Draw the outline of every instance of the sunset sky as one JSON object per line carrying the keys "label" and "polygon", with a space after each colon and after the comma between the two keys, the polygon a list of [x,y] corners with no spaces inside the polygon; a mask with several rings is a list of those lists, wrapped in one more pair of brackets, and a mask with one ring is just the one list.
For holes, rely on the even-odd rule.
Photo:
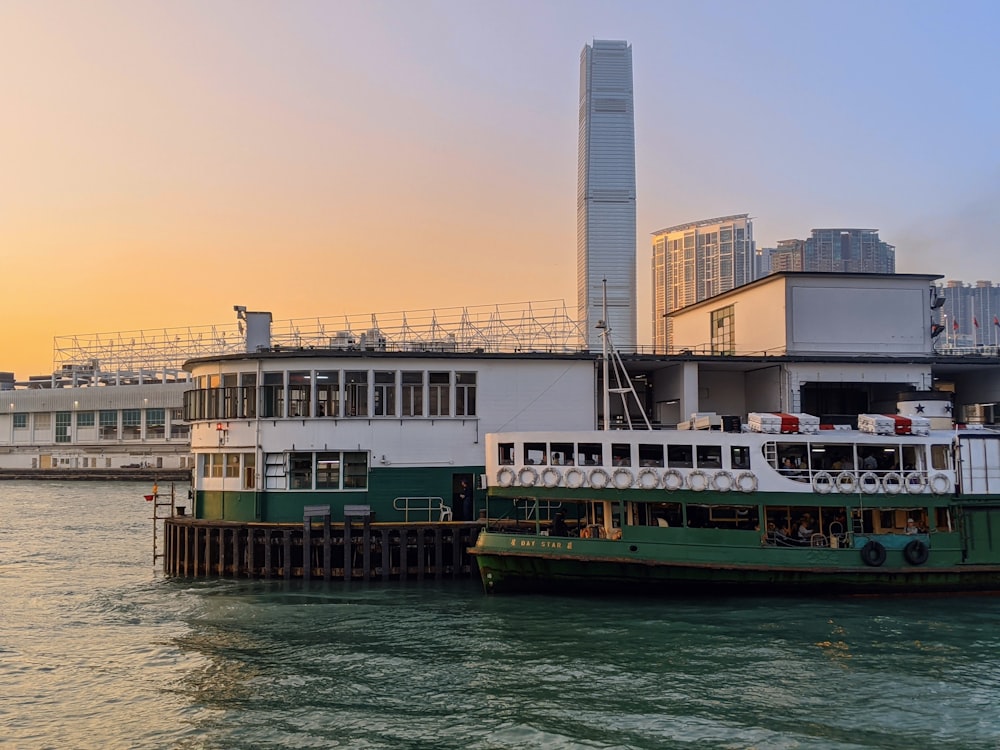
{"label": "sunset sky", "polygon": [[0,368],[24,378],[52,369],[52,336],[230,322],[234,304],[272,311],[276,319],[559,299],[575,305],[576,173],[580,49],[593,39],[627,39],[633,46],[636,133],[639,343],[650,341],[650,232],[687,221],[749,211],[759,247],[808,234],[813,227],[875,227],[897,250],[897,270],[1000,282],[1000,45],[996,40],[1000,2],[767,2],[400,1],[276,2],[64,2],[7,0],[0,7]]}

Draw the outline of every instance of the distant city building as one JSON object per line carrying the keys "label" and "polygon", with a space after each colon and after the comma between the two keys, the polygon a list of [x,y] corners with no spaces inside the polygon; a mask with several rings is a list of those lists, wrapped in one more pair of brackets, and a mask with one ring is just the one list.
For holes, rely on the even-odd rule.
{"label": "distant city building", "polygon": [[770,258],[770,272],[804,271],[805,241],[797,239],[779,241]]}
{"label": "distant city building", "polygon": [[608,309],[607,316],[613,332],[613,342],[618,349],[634,349],[637,336],[636,267],[636,201],[634,124],[631,46],[627,42],[595,40],[592,45],[585,45],[581,53],[578,161],[577,273],[578,277],[578,320],[585,324],[587,341],[591,349],[600,350],[601,342],[597,322],[604,317],[602,307],[605,279]]}
{"label": "distant city building", "polygon": [[809,272],[895,273],[895,247],[880,240],[877,229],[833,228],[835,229],[813,229],[811,237],[804,241],[803,261],[801,270]]}
{"label": "distant city building", "polygon": [[996,346],[1000,341],[1000,287],[987,280],[979,280],[970,285],[958,280],[948,280],[938,288],[938,294],[944,297],[944,302],[936,309],[940,312],[937,322],[944,327],[940,337],[946,347],[962,347],[982,345]]}
{"label": "distant city building", "polygon": [[653,234],[653,335],[656,352],[667,352],[672,342],[671,330],[672,322],[669,313],[752,281],[755,274],[755,252],[751,220],[748,214],[739,214],[683,224],[663,229]]}

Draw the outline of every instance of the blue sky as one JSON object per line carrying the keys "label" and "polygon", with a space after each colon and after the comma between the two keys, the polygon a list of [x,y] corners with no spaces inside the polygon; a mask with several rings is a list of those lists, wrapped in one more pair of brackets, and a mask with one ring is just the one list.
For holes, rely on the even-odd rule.
{"label": "blue sky", "polygon": [[594,38],[629,40],[633,48],[636,127],[639,342],[650,338],[649,233],[681,222],[743,212],[753,215],[758,246],[807,235],[813,227],[874,227],[897,248],[897,271],[1000,281],[996,262],[1000,192],[999,2],[582,2],[558,1],[182,2],[42,2],[0,4],[0,163],[0,242],[7,286],[0,298],[0,317],[18,322],[0,333],[1,369],[46,371],[53,335],[225,321],[236,303],[288,318],[564,298],[575,303],[577,117],[580,49]]}

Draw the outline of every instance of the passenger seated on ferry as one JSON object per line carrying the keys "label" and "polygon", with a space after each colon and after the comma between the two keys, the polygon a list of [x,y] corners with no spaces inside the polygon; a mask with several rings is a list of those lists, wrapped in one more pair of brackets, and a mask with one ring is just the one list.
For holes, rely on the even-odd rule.
{"label": "passenger seated on ferry", "polygon": [[565,521],[566,513],[564,510],[559,510],[556,514],[552,521],[550,532],[550,536],[561,537],[565,537],[569,535],[569,531]]}
{"label": "passenger seated on ferry", "polygon": [[878,469],[878,461],[873,453],[869,453],[863,458],[862,465],[862,469],[869,471]]}
{"label": "passenger seated on ferry", "polygon": [[815,524],[814,524],[810,514],[807,513],[803,515],[797,531],[797,535],[800,541],[808,541],[815,532]]}
{"label": "passenger seated on ferry", "polygon": [[920,533],[920,529],[916,524],[913,518],[907,518],[907,524],[905,528],[905,535],[915,535]]}

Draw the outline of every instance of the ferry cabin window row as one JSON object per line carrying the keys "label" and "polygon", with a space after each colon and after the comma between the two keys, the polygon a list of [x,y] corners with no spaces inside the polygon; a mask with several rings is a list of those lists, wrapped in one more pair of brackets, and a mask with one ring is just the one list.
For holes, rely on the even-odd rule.
{"label": "ferry cabin window row", "polygon": [[182,409],[149,408],[112,410],[41,412],[30,413],[20,412],[12,414],[13,442],[29,442],[32,432],[38,438],[52,430],[54,416],[54,434],[50,437],[56,443],[103,441],[127,441],[177,439],[187,440],[190,428],[182,422]]}
{"label": "ferry cabin window row", "polygon": [[271,418],[362,418],[381,417],[404,418],[473,417],[477,415],[476,402],[477,373],[471,371],[374,370],[311,370],[262,373],[259,378],[256,372],[207,375],[196,378],[197,389],[184,393],[184,417],[189,421],[219,419]]}
{"label": "ferry cabin window row", "polygon": [[[499,465],[519,464],[563,466],[632,466],[664,468],[745,470],[750,468],[750,446],[732,446],[677,444],[663,444],[591,443],[526,442],[522,447],[522,455],[516,455],[516,443],[498,443]],[[761,448],[763,456],[770,466],[793,479],[810,482],[813,474],[821,471],[834,472],[845,470],[871,471],[877,474],[904,471],[946,470],[951,468],[951,447],[946,444],[932,444],[928,456],[924,444],[844,444],[766,442]]]}

